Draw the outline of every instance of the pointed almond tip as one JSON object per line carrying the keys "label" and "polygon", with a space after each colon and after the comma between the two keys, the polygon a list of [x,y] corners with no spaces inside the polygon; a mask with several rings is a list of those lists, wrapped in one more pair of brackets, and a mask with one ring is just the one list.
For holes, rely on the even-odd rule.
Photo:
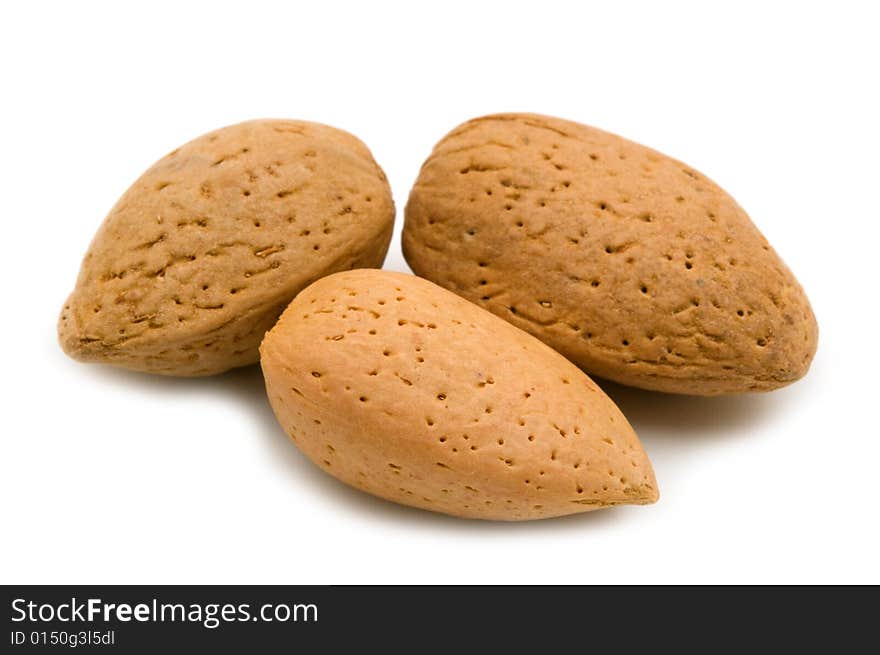
{"label": "pointed almond tip", "polygon": [[91,338],[84,335],[80,325],[76,318],[76,306],[72,296],[65,303],[59,315],[57,326],[57,336],[59,344],[64,353],[75,360],[86,363],[104,361],[104,354],[105,350],[101,345],[101,341],[96,338]]}
{"label": "pointed almond tip", "polygon": [[639,504],[647,505],[657,503],[660,497],[659,489],[657,488],[656,481],[652,484],[647,484],[643,485]]}
{"label": "pointed almond tip", "polygon": [[[636,505],[649,505],[658,502],[660,496],[658,486],[652,469],[649,478],[638,484],[624,488],[623,492],[625,497],[622,503]],[[646,463],[650,467],[646,457]]]}
{"label": "pointed almond tip", "polygon": [[78,359],[77,355],[78,347],[77,349],[78,340],[76,333],[72,302],[69,297],[65,302],[61,310],[57,323],[57,337],[59,345],[66,354],[74,359]]}

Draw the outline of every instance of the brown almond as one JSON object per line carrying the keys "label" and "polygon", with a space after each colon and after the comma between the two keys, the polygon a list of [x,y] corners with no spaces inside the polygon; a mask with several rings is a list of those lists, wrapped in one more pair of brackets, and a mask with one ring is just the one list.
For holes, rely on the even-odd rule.
{"label": "brown almond", "polygon": [[501,114],[468,121],[440,141],[423,167],[408,200],[403,237],[404,254],[413,271],[457,293],[541,339],[589,373],[629,385],[661,391],[704,395],[772,390],[804,376],[816,351],[818,328],[809,303],[799,283],[738,204],[716,184],[691,167],[655,151],[599,129],[555,118],[528,114]]}
{"label": "brown almond", "polygon": [[619,504],[653,503],[659,495],[651,465],[635,433],[612,401],[578,368],[535,338],[431,282],[405,274],[368,269],[335,274],[315,282],[297,296],[262,342],[261,361],[270,402],[281,425],[304,453],[323,470],[354,487],[398,503],[463,517],[504,520],[537,519],[593,510]]}
{"label": "brown almond", "polygon": [[386,178],[364,144],[346,132],[320,124],[289,120],[254,120],[210,132],[171,152],[146,171],[123,195],[102,224],[85,257],[74,290],[62,310],[58,326],[61,345],[70,356],[83,361],[107,363],[141,371],[180,376],[208,375],[256,362],[261,339],[293,297],[309,283],[329,273],[352,268],[381,266],[388,248],[395,210]]}

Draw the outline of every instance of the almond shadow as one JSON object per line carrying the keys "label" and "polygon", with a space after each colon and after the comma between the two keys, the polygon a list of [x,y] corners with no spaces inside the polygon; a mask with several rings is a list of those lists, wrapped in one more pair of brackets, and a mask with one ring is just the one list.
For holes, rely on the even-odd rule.
{"label": "almond shadow", "polygon": [[[291,482],[291,502],[296,502],[296,484],[312,485],[352,512],[362,515],[371,515],[383,521],[396,524],[406,523],[422,528],[497,534],[507,534],[521,530],[534,531],[537,524],[544,531],[583,531],[585,527],[609,526],[625,520],[635,512],[650,511],[645,508],[617,507],[534,521],[507,522],[464,519],[397,504],[358,490],[338,480],[315,466],[296,446],[277,422],[266,395],[262,373],[258,365],[236,369],[220,375],[201,378],[179,378],[153,375],[100,365],[88,365],[96,375],[111,379],[114,383],[134,387],[153,394],[202,394],[220,395],[244,405],[255,419],[255,431],[263,447],[267,449],[276,465],[284,468]],[[249,439],[254,435],[243,435]]]}
{"label": "almond shadow", "polygon": [[795,401],[801,390],[797,388],[788,388],[770,392],[708,397],[662,393],[629,387],[598,378],[597,383],[618,406],[640,436],[664,436],[673,434],[679,438],[706,438],[716,435],[755,430],[778,414],[783,413],[788,405]]}

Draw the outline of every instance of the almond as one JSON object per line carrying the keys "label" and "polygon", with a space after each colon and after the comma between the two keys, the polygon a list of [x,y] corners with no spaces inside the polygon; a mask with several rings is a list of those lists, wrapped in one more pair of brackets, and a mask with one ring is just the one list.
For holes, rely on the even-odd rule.
{"label": "almond", "polygon": [[648,148],[594,128],[556,118],[527,114],[503,114],[474,119],[458,127],[438,143],[422,169],[409,197],[403,236],[404,253],[413,271],[465,297],[544,341],[589,373],[632,386],[662,391],[703,395],[770,390],[790,383],[805,375],[817,347],[818,327],[809,303],[799,283],[738,204],[716,184],[691,167]]}
{"label": "almond", "polygon": [[119,200],[101,226],[84,259],[75,288],[61,312],[58,337],[65,352],[82,361],[107,363],[141,371],[180,376],[210,375],[258,361],[258,344],[286,305],[304,286],[326,274],[346,269],[381,266],[389,244],[394,218],[394,207],[386,178],[366,147],[352,135],[325,125],[291,120],[254,120],[208,133],[171,152],[146,171]]}
{"label": "almond", "polygon": [[270,402],[281,425],[298,446],[316,465],[349,485],[398,503],[463,517],[504,520],[537,519],[593,510],[623,503],[647,504],[659,497],[652,467],[635,433],[612,401],[578,368],[535,338],[431,282],[405,274],[372,270],[337,273],[314,283],[296,297],[261,344],[261,361]]}

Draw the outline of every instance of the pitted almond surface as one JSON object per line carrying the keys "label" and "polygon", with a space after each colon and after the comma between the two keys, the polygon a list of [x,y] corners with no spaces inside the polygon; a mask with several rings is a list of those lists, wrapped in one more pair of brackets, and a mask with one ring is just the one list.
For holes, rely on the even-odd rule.
{"label": "pitted almond surface", "polygon": [[662,391],[705,395],[770,390],[790,383],[805,375],[816,349],[818,329],[809,301],[795,278],[735,200],[697,170],[653,150],[595,128],[551,117],[526,114],[502,114],[475,119],[458,127],[438,143],[424,165],[408,199],[403,238],[404,255],[414,272],[464,297],[543,340],[587,372],[625,384]]}
{"label": "pitted almond surface", "polygon": [[213,374],[257,361],[261,339],[296,293],[320,276],[345,269],[381,266],[389,243],[394,217],[393,201],[385,176],[365,146],[350,134],[324,125],[292,120],[256,120],[220,129],[197,138],[162,158],[127,190],[104,221],[85,256],[75,288],[60,314],[59,337],[64,350],[74,358],[162,374],[192,376]]}
{"label": "pitted almond surface", "polygon": [[278,420],[302,452],[326,472],[361,490],[403,504],[468,518],[519,520],[551,517],[627,503],[653,503],[659,495],[651,465],[635,433],[612,401],[578,368],[532,336],[432,283],[410,275],[374,270],[359,270],[335,274],[317,281],[297,296],[261,345],[261,360],[269,398]]}

